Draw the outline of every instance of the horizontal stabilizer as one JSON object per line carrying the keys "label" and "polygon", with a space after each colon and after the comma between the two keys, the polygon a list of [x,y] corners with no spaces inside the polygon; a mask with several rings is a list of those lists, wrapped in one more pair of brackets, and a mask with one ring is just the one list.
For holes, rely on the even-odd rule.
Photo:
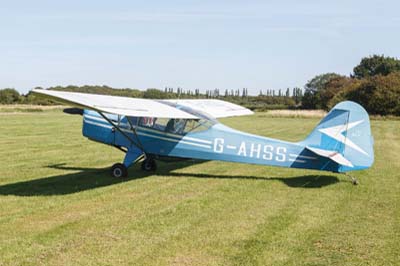
{"label": "horizontal stabilizer", "polygon": [[320,156],[328,158],[332,160],[341,165],[347,166],[350,167],[354,167],[352,163],[343,156],[343,155],[336,151],[330,150],[326,150],[312,147],[306,146],[307,149]]}

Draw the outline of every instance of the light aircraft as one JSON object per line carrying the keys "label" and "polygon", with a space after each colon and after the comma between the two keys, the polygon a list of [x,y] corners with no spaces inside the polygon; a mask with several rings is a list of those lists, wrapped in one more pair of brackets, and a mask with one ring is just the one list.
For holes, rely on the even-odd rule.
{"label": "light aircraft", "polygon": [[[305,139],[299,142],[290,142],[242,132],[228,127],[218,122],[217,118],[234,116],[251,115],[253,112],[241,106],[215,99],[167,100],[154,100],[102,95],[35,89],[34,93],[83,108],[83,135],[91,140],[111,145],[126,153],[123,163],[117,163],[112,166],[111,173],[114,177],[126,177],[128,173],[127,169],[133,164],[140,161],[142,169],[146,171],[156,171],[156,160],[170,160],[189,159],[214,160],[295,168],[321,170],[342,173],[369,168],[374,162],[373,139],[370,128],[369,116],[362,106],[350,101],[345,101],[337,104]],[[353,184],[357,184],[357,180],[353,179]]]}

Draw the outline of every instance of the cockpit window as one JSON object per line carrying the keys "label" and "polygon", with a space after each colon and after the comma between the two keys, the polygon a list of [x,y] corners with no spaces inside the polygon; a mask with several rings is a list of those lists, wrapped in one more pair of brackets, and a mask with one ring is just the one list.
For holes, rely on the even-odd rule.
{"label": "cockpit window", "polygon": [[178,105],[172,102],[164,101],[160,100],[159,102],[176,108],[193,115],[199,118],[197,119],[173,119],[165,118],[143,117],[139,118],[138,126],[156,130],[167,133],[178,134],[183,135],[190,132],[196,132],[205,131],[218,122],[217,120],[206,113],[184,106]]}
{"label": "cockpit window", "polygon": [[187,121],[184,132],[186,133],[193,132],[198,132],[203,131],[208,129],[214,124],[209,121],[204,119],[190,119],[192,120],[187,120]]}
{"label": "cockpit window", "polygon": [[184,129],[187,121],[186,119],[170,119],[165,129],[165,132],[169,133],[178,134],[182,134],[184,133]]}
{"label": "cockpit window", "polygon": [[168,123],[170,119],[168,118],[157,118],[157,119],[153,127],[155,129],[161,131],[165,131],[165,127],[166,128]]}
{"label": "cockpit window", "polygon": [[139,126],[148,127],[150,128],[153,127],[157,119],[158,118],[148,117],[141,117],[139,121]]}
{"label": "cockpit window", "polygon": [[198,132],[206,130],[210,128],[213,124],[211,121],[203,119],[179,119],[157,118],[143,117],[139,119],[139,126],[167,133],[183,135],[190,132]]}

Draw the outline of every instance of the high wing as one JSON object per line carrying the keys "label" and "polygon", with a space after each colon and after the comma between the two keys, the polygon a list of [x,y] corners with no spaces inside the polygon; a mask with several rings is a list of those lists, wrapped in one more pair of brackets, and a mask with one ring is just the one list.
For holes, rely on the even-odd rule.
{"label": "high wing", "polygon": [[234,104],[229,102],[213,99],[189,99],[187,100],[162,100],[163,102],[167,102],[172,103],[179,106],[183,106],[206,113],[210,115],[215,118],[219,118],[236,116],[250,115],[254,113],[250,110],[239,105]]}
{"label": "high wing", "polygon": [[32,92],[52,98],[58,101],[101,112],[134,117],[147,117],[170,118],[197,119],[198,117],[158,101],[147,99],[143,99],[124,97],[103,95],[80,93],[37,89],[33,89]]}

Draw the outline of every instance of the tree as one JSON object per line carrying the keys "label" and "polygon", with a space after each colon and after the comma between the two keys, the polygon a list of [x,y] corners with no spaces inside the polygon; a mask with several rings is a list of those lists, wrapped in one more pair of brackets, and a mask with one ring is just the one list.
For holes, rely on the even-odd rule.
{"label": "tree", "polygon": [[143,96],[144,98],[153,99],[164,99],[166,96],[164,92],[160,90],[156,89],[148,89],[144,92]]}
{"label": "tree", "polygon": [[0,90],[0,103],[3,104],[11,104],[18,103],[20,99],[20,94],[15,89],[7,88],[5,89]]}
{"label": "tree", "polygon": [[336,94],[328,101],[327,105],[327,109],[330,109],[334,107],[338,102],[349,100],[349,93],[353,91],[358,90],[361,84],[364,80],[362,80],[351,78],[346,78],[348,79],[343,81],[345,82],[337,81],[333,81],[331,85],[329,86],[335,86],[335,84],[339,84],[337,85],[340,86],[340,90],[338,90]]}
{"label": "tree", "polygon": [[302,94],[302,90],[300,88],[296,87],[294,89],[293,87],[293,92],[292,97],[294,100],[296,105],[297,105],[301,102]]}
{"label": "tree", "polygon": [[325,90],[327,83],[331,80],[335,78],[342,77],[338,74],[334,73],[328,73],[324,74],[318,75],[308,82],[305,86],[305,90],[304,95],[302,99],[302,107],[306,109],[319,109],[323,108],[324,104],[322,103],[321,102],[320,95],[321,91]]}
{"label": "tree", "polygon": [[354,78],[364,78],[379,75],[383,75],[385,76],[389,74],[400,70],[400,61],[396,58],[382,56],[376,55],[371,56],[362,59],[359,65],[354,68]]}
{"label": "tree", "polygon": [[355,101],[361,104],[369,113],[383,115],[400,115],[400,72],[396,72],[385,76],[377,76],[369,78],[361,82],[361,84],[355,89],[348,91],[346,95],[345,95],[347,99]]}
{"label": "tree", "polygon": [[333,77],[329,82],[328,81],[325,85],[324,89],[320,90],[318,94],[319,94],[319,98],[318,96],[320,108],[326,110],[330,109],[330,101],[339,93],[349,87],[358,82],[358,80],[356,79],[351,78],[343,76]]}

